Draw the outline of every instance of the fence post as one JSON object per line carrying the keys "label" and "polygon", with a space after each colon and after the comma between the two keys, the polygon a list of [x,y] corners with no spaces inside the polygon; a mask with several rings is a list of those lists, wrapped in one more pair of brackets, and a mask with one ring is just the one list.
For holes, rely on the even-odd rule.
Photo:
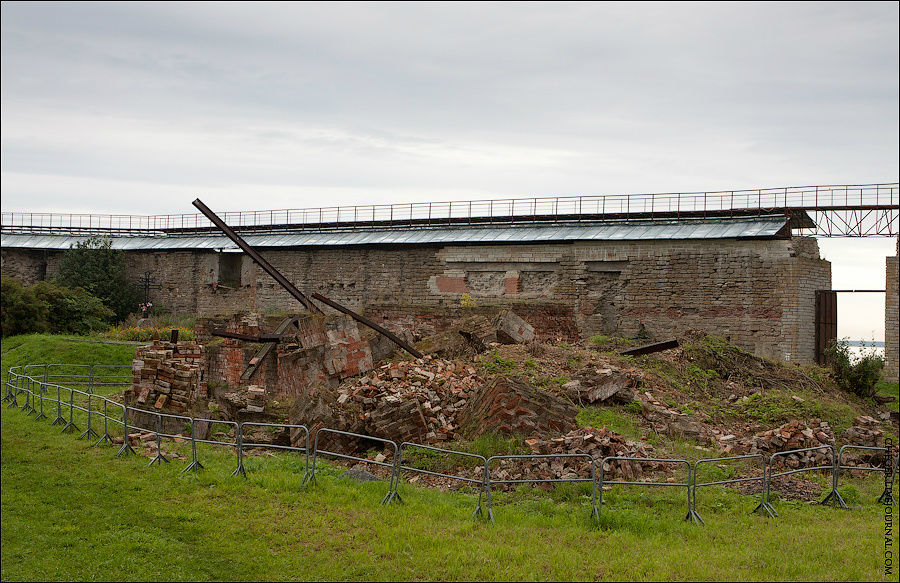
{"label": "fence post", "polygon": [[239,475],[240,475],[246,478],[246,472],[243,466],[243,446],[242,423],[238,422],[235,425],[237,460],[237,468],[229,475],[233,477]]}
{"label": "fence post", "polygon": [[832,490],[821,502],[822,505],[828,505],[829,502],[833,502],[839,507],[844,509],[848,508],[845,502],[837,489],[839,476],[840,462],[844,448],[842,447],[839,455],[836,451],[834,446],[830,446],[830,450],[832,455]]}
{"label": "fence post", "polygon": [[4,385],[4,393],[3,402],[9,402],[12,398],[10,381],[11,367],[6,370],[6,373]]}
{"label": "fence post", "polygon": [[199,469],[203,469],[202,465],[199,461],[197,455],[196,430],[196,422],[195,418],[191,418],[191,439],[192,461],[187,467],[183,469],[181,473],[185,473],[189,471],[195,471]]}
{"label": "fence post", "polygon": [[37,413],[37,409],[35,409],[34,404],[34,379],[28,376],[28,392],[25,396],[25,407],[21,408],[25,413],[26,418],[33,413]]}
{"label": "fence post", "polygon": [[770,456],[765,465],[763,479],[763,494],[760,503],[754,508],[753,512],[759,512],[764,511],[772,518],[778,517],[778,514],[769,502],[769,491],[771,479],[772,465],[772,457]]}
{"label": "fence post", "polygon": [[10,389],[9,400],[8,408],[18,407],[17,397],[18,395],[18,387],[20,375],[16,374],[16,377],[14,385],[10,385]]}
{"label": "fence post", "polygon": [[136,453],[130,444],[128,421],[127,406],[123,405],[123,445],[114,456],[119,457],[129,453],[136,456]]}
{"label": "fence post", "polygon": [[39,413],[34,420],[36,421],[47,418],[43,410],[43,401],[44,383],[40,381],[37,381],[39,388],[40,409]]}
{"label": "fence post", "polygon": [[93,396],[91,388],[89,388],[87,404],[87,428],[78,438],[79,440],[84,438],[88,438],[99,437],[99,435],[93,430],[92,425],[92,396]]}
{"label": "fence post", "polygon": [[148,467],[152,466],[156,463],[162,464],[162,462],[169,463],[169,460],[162,454],[161,445],[161,423],[162,417],[160,414],[156,414],[156,439],[157,449],[156,456],[149,462]]}
{"label": "fence post", "polygon": [[62,432],[64,433],[77,431],[79,429],[74,422],[74,389],[69,388],[70,393],[69,408],[70,409],[69,416],[69,420],[67,424],[63,427]]}
{"label": "fence post", "polygon": [[[31,401],[33,397],[33,393],[28,389],[24,389],[23,392],[25,392],[25,403],[22,405],[21,410],[26,412],[26,416],[35,410],[33,408],[31,405]],[[32,380],[28,377],[25,377],[25,382],[31,384]]]}
{"label": "fence post", "polygon": [[58,385],[56,385],[57,389],[57,416],[51,424],[51,426],[55,426],[61,424],[65,424],[65,420],[62,416],[61,411],[61,387]]}
{"label": "fence post", "polygon": [[108,432],[108,400],[105,398],[103,398],[103,403],[104,433],[94,445],[95,447],[105,443],[113,444],[113,441],[111,437]]}

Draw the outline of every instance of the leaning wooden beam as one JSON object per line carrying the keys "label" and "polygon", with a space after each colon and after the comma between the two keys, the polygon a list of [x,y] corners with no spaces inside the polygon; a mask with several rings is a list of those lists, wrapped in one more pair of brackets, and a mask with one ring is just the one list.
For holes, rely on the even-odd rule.
{"label": "leaning wooden beam", "polygon": [[675,348],[679,346],[677,339],[673,339],[666,341],[647,345],[623,351],[618,354],[623,355],[628,355],[632,356],[643,355],[662,351],[668,349]]}

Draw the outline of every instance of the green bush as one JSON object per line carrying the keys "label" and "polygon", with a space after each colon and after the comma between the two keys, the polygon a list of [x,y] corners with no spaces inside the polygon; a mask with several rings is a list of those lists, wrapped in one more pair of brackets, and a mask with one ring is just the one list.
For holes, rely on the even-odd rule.
{"label": "green bush", "polygon": [[854,363],[851,361],[849,347],[845,342],[832,341],[824,352],[826,360],[833,370],[833,376],[837,385],[843,389],[864,397],[872,397],[876,392],[877,383],[881,380],[884,363],[883,359],[872,351],[866,353]]}
{"label": "green bush", "polygon": [[45,281],[37,283],[30,288],[38,300],[43,302],[49,307],[46,318],[48,331],[53,332],[80,334],[86,334],[92,331],[105,329],[115,315],[112,310],[106,307],[100,299],[79,288],[70,288]]}
{"label": "green bush", "polygon": [[94,236],[65,251],[61,260],[57,279],[62,285],[74,288],[78,287],[99,298],[105,306],[112,310],[116,322],[121,322],[131,313],[136,310],[139,302],[143,299],[138,289],[129,281],[125,269],[123,251],[111,249],[111,238]]}
{"label": "green bush", "polygon": [[47,304],[37,299],[32,289],[24,286],[20,280],[11,277],[2,276],[0,299],[0,317],[3,337],[33,332],[42,332],[47,330]]}
{"label": "green bush", "polygon": [[73,289],[46,281],[27,287],[15,278],[2,277],[2,333],[4,337],[13,335],[36,332],[44,332],[86,334],[93,330],[105,329],[114,316],[113,312],[102,304],[100,299],[81,289]]}

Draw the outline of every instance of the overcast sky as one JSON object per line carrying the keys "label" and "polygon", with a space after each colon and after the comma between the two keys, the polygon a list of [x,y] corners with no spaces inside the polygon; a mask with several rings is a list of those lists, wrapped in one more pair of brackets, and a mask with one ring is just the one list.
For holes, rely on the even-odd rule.
{"label": "overcast sky", "polygon": [[[2,2],[2,210],[147,214],[192,213],[191,200],[198,196],[217,211],[436,200],[712,190],[802,185],[895,182],[898,178],[898,3],[706,4],[407,4],[34,3]],[[827,249],[826,256],[835,262],[835,284],[854,268],[853,287],[884,287],[884,255],[893,254],[894,241],[870,239]],[[873,324],[839,333],[866,338],[883,333],[883,316],[870,314],[851,319]]]}

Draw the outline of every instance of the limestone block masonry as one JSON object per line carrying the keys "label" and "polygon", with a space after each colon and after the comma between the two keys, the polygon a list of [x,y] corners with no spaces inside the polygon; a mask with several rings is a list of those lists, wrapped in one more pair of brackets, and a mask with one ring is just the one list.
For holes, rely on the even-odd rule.
{"label": "limestone block masonry", "polygon": [[[463,305],[508,307],[534,327],[537,338],[588,339],[595,334],[635,335],[644,330],[655,340],[676,337],[693,328],[720,335],[754,354],[798,362],[813,362],[815,289],[831,289],[830,263],[820,259],[816,239],[795,237],[783,239],[747,239],[612,241],[483,245],[335,246],[331,247],[257,248],[278,269],[304,293],[317,292],[390,324],[393,315],[404,315],[418,326],[433,313],[458,310]],[[297,302],[243,254],[182,250],[125,252],[130,275],[137,277],[149,271],[161,288],[150,292],[153,303],[174,312],[213,315],[252,310],[260,312],[297,311]],[[2,248],[3,272],[31,281],[53,275],[60,253]]]}

